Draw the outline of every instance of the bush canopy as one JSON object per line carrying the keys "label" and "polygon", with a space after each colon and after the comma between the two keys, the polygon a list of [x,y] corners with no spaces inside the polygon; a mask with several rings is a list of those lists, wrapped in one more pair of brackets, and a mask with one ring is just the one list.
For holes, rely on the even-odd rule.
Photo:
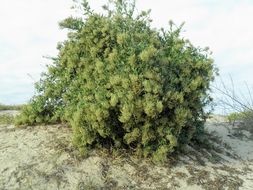
{"label": "bush canopy", "polygon": [[107,6],[103,6],[104,14],[94,12],[86,1],[81,2],[82,14],[79,18],[69,17],[60,23],[61,27],[69,30],[68,39],[58,45],[59,55],[53,59],[53,64],[48,66],[47,72],[42,75],[41,79],[36,85],[37,93],[23,110],[17,121],[17,125],[30,125],[48,123],[66,122],[73,128],[74,144],[86,151],[98,146],[105,146],[113,148],[124,148],[133,150],[138,156],[151,157],[156,161],[164,161],[169,153],[173,152],[176,147],[189,142],[193,138],[197,137],[203,130],[203,125],[207,115],[204,111],[204,107],[212,101],[209,95],[210,82],[214,79],[215,69],[209,52],[207,48],[194,47],[188,40],[179,36],[182,26],[178,27],[170,21],[167,30],[152,28],[148,10],[137,14],[134,1],[110,0]]}

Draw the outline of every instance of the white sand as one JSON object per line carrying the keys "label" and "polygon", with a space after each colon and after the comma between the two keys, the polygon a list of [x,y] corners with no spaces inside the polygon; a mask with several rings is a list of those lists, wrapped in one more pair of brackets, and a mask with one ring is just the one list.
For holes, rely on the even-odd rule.
{"label": "white sand", "polygon": [[188,153],[184,156],[180,156],[170,163],[163,166],[156,166],[144,161],[122,158],[103,158],[95,154],[85,159],[78,158],[78,152],[71,146],[71,129],[57,125],[53,126],[45,126],[29,127],[24,129],[16,128],[13,126],[0,126],[0,189],[14,189],[21,190],[34,189],[39,190],[50,189],[54,190],[58,189],[62,190],[75,189],[118,189],[122,190],[127,189],[180,189],[184,190],[213,189],[230,189],[253,190],[253,141],[247,132],[243,132],[244,136],[240,137],[234,136],[235,130],[223,121],[210,120],[207,124],[207,130],[215,134],[221,138],[213,138],[213,143],[218,147],[217,151],[213,150],[188,146],[185,151]]}

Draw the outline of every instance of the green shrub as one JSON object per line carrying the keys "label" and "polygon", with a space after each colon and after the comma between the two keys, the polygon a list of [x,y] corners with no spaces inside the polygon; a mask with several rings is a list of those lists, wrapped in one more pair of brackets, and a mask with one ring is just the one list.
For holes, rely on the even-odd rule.
{"label": "green shrub", "polygon": [[73,129],[74,137],[74,142],[82,151],[86,151],[96,146],[107,146],[119,148],[130,148],[135,150],[136,154],[144,157],[151,156],[157,161],[163,161],[169,153],[173,152],[180,144],[188,142],[203,131],[203,124],[207,115],[204,111],[204,107],[209,103],[211,99],[208,93],[210,83],[213,79],[215,70],[207,49],[196,48],[187,40],[180,36],[181,27],[177,27],[170,21],[169,30],[152,29],[150,25],[149,12],[143,12],[135,17],[134,4],[128,1],[115,0],[110,3],[113,8],[104,6],[106,14],[98,14],[91,10],[85,0],[82,4],[84,18],[68,18],[60,23],[60,27],[69,29],[68,39],[58,46],[59,52],[58,57],[54,59],[54,63],[48,67],[47,73],[43,74],[41,81],[36,85],[37,93],[31,101],[23,110],[17,121],[17,125],[30,124],[64,122],[69,123]]}

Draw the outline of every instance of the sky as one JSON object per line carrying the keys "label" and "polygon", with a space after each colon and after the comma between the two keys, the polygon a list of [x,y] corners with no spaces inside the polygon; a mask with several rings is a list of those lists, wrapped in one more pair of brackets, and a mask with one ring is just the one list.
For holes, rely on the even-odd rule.
{"label": "sky", "polygon": [[[195,46],[206,47],[208,46],[213,53],[212,56],[215,60],[215,64],[219,69],[220,76],[226,83],[229,79],[229,75],[233,78],[236,88],[242,88],[245,82],[253,89],[253,26],[252,22],[253,14],[253,0],[165,0],[137,0],[137,11],[151,9],[152,26],[158,28],[162,27],[167,28],[169,20],[173,20],[175,24],[179,25],[185,21],[185,24],[181,35],[189,39]],[[58,42],[63,41],[66,37],[67,31],[61,30],[58,26],[58,22],[71,15],[75,15],[76,11],[69,9],[73,4],[73,0],[0,0],[0,22],[1,26],[0,33],[0,103],[9,104],[20,104],[25,103],[34,95],[34,83],[39,80],[41,72],[46,71],[46,65],[51,63],[51,60],[44,58],[48,56],[56,56],[57,52],[56,47]],[[96,0],[90,2],[92,8],[101,12],[101,5],[105,4],[106,0]]]}

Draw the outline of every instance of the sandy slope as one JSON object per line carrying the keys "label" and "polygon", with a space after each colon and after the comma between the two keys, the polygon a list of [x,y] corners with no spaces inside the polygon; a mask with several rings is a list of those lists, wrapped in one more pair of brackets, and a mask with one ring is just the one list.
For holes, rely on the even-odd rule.
{"label": "sandy slope", "polygon": [[163,166],[155,166],[147,161],[115,157],[102,157],[95,154],[85,159],[81,159],[76,151],[70,143],[71,139],[71,130],[63,126],[47,126],[29,127],[22,129],[11,126],[0,126],[0,189],[37,189],[35,190],[78,189],[192,189],[196,190],[201,189],[231,189],[253,190],[253,141],[249,134],[244,131],[240,133],[221,120],[215,121],[214,119],[207,122],[207,130],[211,133],[210,138],[215,146],[208,149],[190,146],[185,148],[186,156],[176,156],[170,162]]}

